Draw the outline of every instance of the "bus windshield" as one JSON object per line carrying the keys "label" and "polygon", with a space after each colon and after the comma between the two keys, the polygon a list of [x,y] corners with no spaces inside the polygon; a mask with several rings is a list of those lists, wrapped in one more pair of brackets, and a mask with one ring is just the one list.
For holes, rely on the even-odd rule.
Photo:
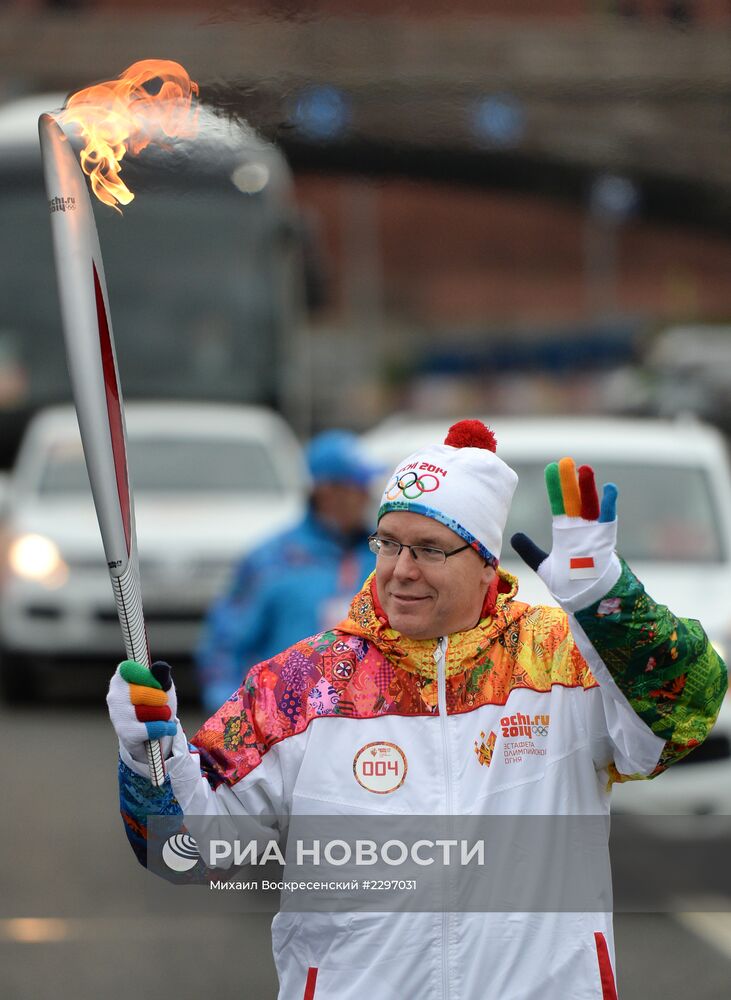
{"label": "bus windshield", "polygon": [[[185,193],[156,190],[134,200],[122,216],[103,206],[95,207],[106,276],[121,379],[126,397],[195,398],[271,403],[275,395],[276,356],[289,306],[284,299],[285,224],[264,197],[244,195],[230,183]],[[39,177],[35,183],[3,184],[0,194],[0,257],[0,409],[29,408],[70,398],[46,200]]]}

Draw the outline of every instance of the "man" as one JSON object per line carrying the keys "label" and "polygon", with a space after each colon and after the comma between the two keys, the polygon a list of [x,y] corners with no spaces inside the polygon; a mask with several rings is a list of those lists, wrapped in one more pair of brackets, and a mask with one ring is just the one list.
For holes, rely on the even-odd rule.
{"label": "man", "polygon": [[[494,436],[478,421],[463,421],[452,428],[444,444],[422,448],[398,466],[383,495],[373,547],[377,553],[376,570],[353,601],[349,616],[336,628],[306,640],[252,668],[240,690],[200,730],[189,749],[175,716],[176,704],[166,665],[155,667],[156,680],[135,665],[122,665],[112,680],[108,702],[120,740],[122,804],[130,840],[144,864],[146,814],[175,812],[183,817],[312,813],[547,816],[606,815],[611,781],[655,776],[703,740],[714,720],[726,687],[726,671],[697,622],[681,620],[653,602],[616,553],[616,488],[606,485],[600,504],[591,470],[566,459],[546,469],[553,519],[553,549],[549,556],[520,534],[513,538],[514,547],[545,581],[561,608],[530,607],[516,600],[516,580],[499,568],[502,534],[518,476],[496,456]],[[616,998],[611,915],[603,912],[278,913],[272,926],[281,1000],[438,998],[442,1000],[609,1000]],[[163,789],[152,789],[144,763],[143,740],[163,736],[169,780]],[[392,780],[377,787],[366,775],[364,751],[391,748]],[[501,751],[538,717],[542,725],[527,740],[542,747],[516,764]],[[150,692],[161,701],[167,688],[167,702],[155,722],[139,721],[134,705]]]}
{"label": "man", "polygon": [[338,430],[321,433],[310,442],[306,453],[312,483],[307,513],[295,526],[272,537],[248,554],[237,566],[230,589],[214,603],[208,613],[197,654],[197,666],[204,709],[212,713],[238,687],[249,668],[296,642],[341,620],[362,580],[372,571],[374,559],[369,549],[366,526],[371,502],[370,485],[378,469],[368,460],[354,434]]}

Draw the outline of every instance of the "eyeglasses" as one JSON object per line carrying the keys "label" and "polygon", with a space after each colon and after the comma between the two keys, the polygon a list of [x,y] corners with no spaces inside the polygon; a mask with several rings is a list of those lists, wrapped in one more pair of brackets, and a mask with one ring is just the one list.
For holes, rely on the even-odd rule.
{"label": "eyeglasses", "polygon": [[434,565],[444,564],[447,558],[472,547],[469,543],[448,552],[440,548],[426,545],[410,545],[391,539],[383,538],[373,534],[369,539],[369,548],[375,555],[388,559],[396,559],[401,553],[403,549],[408,549],[415,560]]}

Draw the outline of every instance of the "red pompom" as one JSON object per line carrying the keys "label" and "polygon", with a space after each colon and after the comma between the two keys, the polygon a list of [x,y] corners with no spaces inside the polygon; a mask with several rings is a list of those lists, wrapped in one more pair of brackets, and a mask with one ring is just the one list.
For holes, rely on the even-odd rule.
{"label": "red pompom", "polygon": [[496,451],[497,443],[495,436],[491,430],[478,420],[462,420],[451,426],[444,443],[457,448],[466,447],[482,448],[494,452]]}

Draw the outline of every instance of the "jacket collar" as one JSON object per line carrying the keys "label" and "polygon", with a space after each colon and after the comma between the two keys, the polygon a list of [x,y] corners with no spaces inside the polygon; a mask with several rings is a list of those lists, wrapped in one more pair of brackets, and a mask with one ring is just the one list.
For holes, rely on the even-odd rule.
{"label": "jacket collar", "polygon": [[[352,602],[347,618],[337,626],[338,630],[369,640],[395,666],[434,679],[437,670],[435,658],[437,639],[412,639],[391,628],[378,599],[374,573],[372,573]],[[482,619],[473,628],[452,634],[448,637],[446,672],[448,677],[484,662],[490,647],[526,609],[527,605],[514,600],[518,587],[517,578],[498,567],[499,584],[494,613]]]}

